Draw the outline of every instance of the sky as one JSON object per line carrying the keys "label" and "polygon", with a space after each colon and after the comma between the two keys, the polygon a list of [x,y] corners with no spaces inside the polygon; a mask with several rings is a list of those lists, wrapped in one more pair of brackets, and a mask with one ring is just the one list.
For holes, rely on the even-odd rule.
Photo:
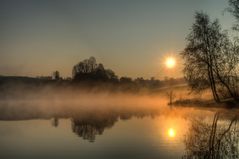
{"label": "sky", "polygon": [[[148,78],[153,77],[161,79],[166,76],[171,77],[182,77],[182,61],[179,54],[184,48],[186,44],[185,39],[189,32],[194,20],[195,11],[203,11],[209,14],[211,19],[218,18],[221,24],[223,29],[230,29],[235,21],[233,17],[224,10],[228,7],[228,0],[20,0],[0,0],[0,75],[23,76],[50,76],[54,70],[59,70],[62,77],[71,77],[72,67],[82,60],[94,56],[98,62],[103,63],[106,68],[111,68],[118,76],[141,77]],[[169,56],[175,56],[177,60],[176,68],[172,69],[166,69],[164,65],[165,58]]]}

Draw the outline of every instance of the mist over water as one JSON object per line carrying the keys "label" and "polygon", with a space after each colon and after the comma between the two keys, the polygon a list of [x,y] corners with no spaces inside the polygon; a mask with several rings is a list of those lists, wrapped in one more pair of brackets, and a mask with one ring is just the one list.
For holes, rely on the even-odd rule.
{"label": "mist over water", "polygon": [[[169,105],[168,88],[159,90],[157,92],[139,91],[141,92],[114,91],[113,88],[101,89],[101,87],[87,88],[60,87],[48,86],[41,87],[18,85],[18,87],[6,87],[0,99],[0,157],[3,158],[72,158],[106,159],[115,158],[119,158],[129,159],[133,157],[138,159],[153,158],[175,158],[192,156],[202,147],[197,147],[200,144],[206,145],[210,137],[206,136],[202,136],[202,134],[210,134],[215,115],[219,113],[218,124],[219,129],[215,135],[219,138],[221,133],[226,130],[231,121],[233,122],[230,132],[238,129],[234,122],[237,121],[238,109],[231,110],[190,106],[188,107],[173,106]],[[187,89],[184,87],[174,88],[175,100],[187,95],[187,98],[193,98],[197,96],[188,94]],[[194,137],[199,137],[196,144],[196,149],[192,141]],[[221,146],[226,146],[231,144],[223,141]],[[203,94],[196,97],[204,98]]]}
{"label": "mist over water", "polygon": [[127,93],[94,90],[86,89],[58,88],[53,88],[49,86],[41,89],[24,89],[20,87],[16,89],[9,89],[4,93],[4,97],[0,98],[1,119],[8,118],[13,118],[17,116],[22,116],[23,119],[33,117],[39,114],[45,114],[46,116],[61,115],[66,115],[70,113],[70,112],[106,110],[106,109],[115,111],[127,109],[128,110],[134,109],[138,110],[145,109],[167,109],[167,98],[165,94],[157,94],[157,95],[146,93],[133,93],[125,92]]}
{"label": "mist over water", "polygon": [[[202,137],[201,134],[210,134],[212,122],[215,114],[219,113],[218,127],[220,127],[220,131],[224,131],[237,114],[238,110],[233,111],[216,108],[211,109],[191,107],[186,108],[168,105],[169,100],[167,94],[167,89],[154,93],[144,92],[138,93],[114,91],[116,92],[94,89],[81,89],[45,87],[41,89],[32,88],[24,89],[20,87],[16,89],[8,89],[0,101],[0,158],[7,158],[81,158],[98,159],[119,158],[129,159],[133,157],[138,159],[149,158],[178,158],[182,156],[187,157],[197,151],[191,141],[195,136],[199,137],[197,141],[196,145],[207,144],[208,136]],[[174,92],[179,95],[185,93],[185,89],[179,89]],[[233,124],[233,130],[237,130],[237,126]],[[228,145],[222,140],[224,146]],[[198,132],[196,127],[197,125],[200,131]]]}

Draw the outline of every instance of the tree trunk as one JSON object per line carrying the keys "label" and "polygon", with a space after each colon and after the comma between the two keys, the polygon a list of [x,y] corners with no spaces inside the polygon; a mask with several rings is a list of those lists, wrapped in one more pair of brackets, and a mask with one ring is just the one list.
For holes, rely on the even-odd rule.
{"label": "tree trunk", "polygon": [[226,88],[228,92],[232,99],[233,98],[235,100],[239,100],[237,96],[231,89],[229,85],[230,84],[228,84],[223,80],[218,71],[217,69],[216,72],[219,80]]}
{"label": "tree trunk", "polygon": [[215,94],[216,100],[216,102],[220,102],[220,100],[219,96],[217,92],[215,80],[212,69],[210,72],[211,72],[212,84],[213,89]]}
{"label": "tree trunk", "polygon": [[212,74],[210,65],[208,65],[208,75],[211,91],[212,91],[213,97],[216,102],[220,102],[219,96],[218,96],[215,84],[215,80]]}
{"label": "tree trunk", "polygon": [[[215,80],[213,73],[213,63],[214,65],[212,57],[213,52],[211,52],[210,46],[210,42],[208,41],[210,41],[207,36],[205,37],[204,37],[206,44],[205,52],[207,56],[207,60],[208,72],[209,80],[211,88],[213,95],[214,99],[218,104],[220,101],[220,99],[218,95],[216,87]],[[205,33],[204,31],[204,35],[207,35],[206,31]]]}

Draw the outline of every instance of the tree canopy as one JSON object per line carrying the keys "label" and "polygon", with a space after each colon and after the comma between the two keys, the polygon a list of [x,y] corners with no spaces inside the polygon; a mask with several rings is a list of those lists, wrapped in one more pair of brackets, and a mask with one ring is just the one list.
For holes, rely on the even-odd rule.
{"label": "tree canopy", "polygon": [[104,68],[103,64],[99,63],[99,64],[97,63],[95,58],[93,57],[88,58],[90,59],[86,59],[80,62],[74,66],[72,72],[72,76],[73,80],[80,81],[118,81],[118,78],[112,70]]}
{"label": "tree canopy", "polygon": [[195,21],[187,38],[187,44],[185,49],[181,54],[184,60],[184,71],[185,77],[193,91],[200,92],[206,89],[210,88],[214,97],[215,101],[219,102],[220,98],[231,97],[237,100],[238,94],[237,89],[237,83],[238,58],[239,60],[238,51],[238,46],[235,41],[234,44],[228,37],[227,33],[221,29],[218,19],[211,21],[208,15],[202,12],[196,12],[195,17]]}

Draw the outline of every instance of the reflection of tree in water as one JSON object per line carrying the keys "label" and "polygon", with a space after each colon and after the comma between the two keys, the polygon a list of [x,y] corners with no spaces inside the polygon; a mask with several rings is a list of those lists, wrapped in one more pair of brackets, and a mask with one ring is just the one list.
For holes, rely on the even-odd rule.
{"label": "reflection of tree in water", "polygon": [[103,114],[105,115],[90,116],[92,115],[82,117],[72,118],[72,131],[77,134],[84,139],[91,141],[89,142],[94,142],[95,140],[95,136],[97,135],[101,135],[104,131],[105,128],[109,128],[112,127],[117,120],[119,118],[115,115],[106,114],[108,115]]}
{"label": "reflection of tree in water", "polygon": [[100,135],[103,134],[103,133],[106,128],[110,128],[116,123],[118,119],[123,120],[128,120],[134,117],[138,118],[142,118],[146,116],[154,117],[157,113],[156,111],[151,111],[147,110],[141,111],[137,111],[133,110],[129,111],[125,111],[121,110],[123,111],[110,111],[86,112],[82,112],[78,114],[73,115],[72,120],[72,131],[78,135],[78,136],[90,141],[90,142],[94,142],[95,140],[96,135]]}
{"label": "reflection of tree in water", "polygon": [[[238,145],[239,139],[239,130],[237,124],[237,116],[230,117],[222,115],[224,114],[215,113],[213,120],[211,124],[201,119],[193,119],[190,127],[188,133],[185,138],[186,154],[183,158],[192,159],[234,159],[239,157],[239,149]],[[226,120],[219,120],[219,118],[224,119]]]}
{"label": "reflection of tree in water", "polygon": [[53,127],[58,127],[59,123],[59,121],[58,117],[54,117],[51,122]]}

